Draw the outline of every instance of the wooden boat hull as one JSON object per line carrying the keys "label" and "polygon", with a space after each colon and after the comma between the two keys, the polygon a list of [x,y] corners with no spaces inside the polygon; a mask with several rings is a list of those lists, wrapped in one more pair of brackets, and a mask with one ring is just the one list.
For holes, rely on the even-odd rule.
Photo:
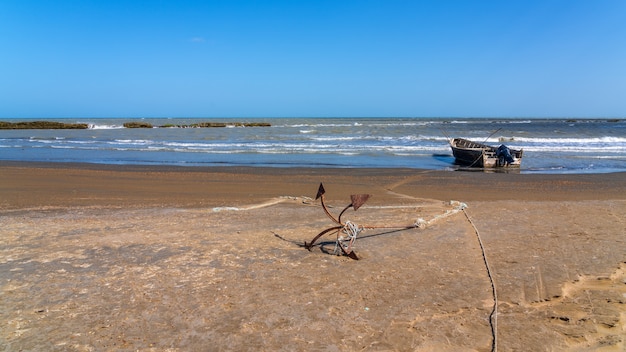
{"label": "wooden boat hull", "polygon": [[457,164],[469,167],[482,168],[520,168],[523,154],[523,150],[516,150],[505,147],[510,154],[510,159],[500,153],[499,148],[483,144],[460,138],[455,138],[450,141],[450,145]]}

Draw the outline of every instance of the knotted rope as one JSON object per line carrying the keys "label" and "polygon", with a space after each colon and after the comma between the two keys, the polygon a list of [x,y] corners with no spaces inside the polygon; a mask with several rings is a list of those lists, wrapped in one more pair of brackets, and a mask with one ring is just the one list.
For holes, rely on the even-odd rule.
{"label": "knotted rope", "polygon": [[340,231],[346,235],[344,236],[338,236],[337,239],[334,250],[334,254],[339,255],[342,253],[341,247],[345,250],[351,248],[359,233],[363,231],[364,227],[358,225],[350,221],[346,221],[346,223]]}

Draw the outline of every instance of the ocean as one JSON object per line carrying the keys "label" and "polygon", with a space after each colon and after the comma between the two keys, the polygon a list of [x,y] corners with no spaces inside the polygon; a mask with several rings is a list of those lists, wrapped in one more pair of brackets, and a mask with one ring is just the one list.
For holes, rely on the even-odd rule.
{"label": "ocean", "polygon": [[[540,119],[454,118],[290,118],[218,119],[155,118],[135,119],[78,118],[74,119],[44,119],[50,121],[89,124],[89,130],[0,130],[0,160],[118,164],[198,166],[309,167],[352,168],[357,167],[380,168],[412,168],[442,170],[457,170],[447,139],[461,137],[497,146],[503,144],[515,149],[525,150],[520,173],[601,173],[626,171],[626,119]],[[188,125],[204,122],[233,122],[269,123],[271,127],[153,128],[123,128],[124,122],[145,122],[154,126],[173,125]],[[7,120],[13,122],[28,120]]]}

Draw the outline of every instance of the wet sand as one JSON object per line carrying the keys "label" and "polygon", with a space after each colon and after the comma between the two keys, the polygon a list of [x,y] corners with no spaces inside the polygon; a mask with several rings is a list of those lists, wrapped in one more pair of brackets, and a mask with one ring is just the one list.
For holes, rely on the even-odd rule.
{"label": "wet sand", "polygon": [[[500,351],[623,351],[626,347],[626,173],[586,175],[547,175],[495,174],[398,169],[303,169],[151,167],[0,162],[0,279],[2,295],[0,302],[0,344],[7,350],[185,350],[490,351],[495,342]],[[368,227],[354,243],[359,261],[332,254],[336,237],[326,236],[308,252],[302,244],[333,224],[314,197],[322,181],[331,213],[336,216],[350,201],[350,194],[367,193],[373,195],[361,209],[346,211],[342,218]],[[488,273],[479,239],[482,243],[489,267]],[[419,222],[420,228],[399,229]],[[468,205],[464,211],[451,199]],[[489,318],[497,301],[496,314]]]}

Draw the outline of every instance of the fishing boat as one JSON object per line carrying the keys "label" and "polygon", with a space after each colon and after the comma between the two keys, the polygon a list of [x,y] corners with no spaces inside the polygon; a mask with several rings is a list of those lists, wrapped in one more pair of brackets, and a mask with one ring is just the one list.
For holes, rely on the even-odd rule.
{"label": "fishing boat", "polygon": [[520,168],[523,150],[515,150],[503,145],[496,147],[476,142],[461,138],[454,138],[449,141],[451,148],[457,164],[469,167],[484,168]]}

